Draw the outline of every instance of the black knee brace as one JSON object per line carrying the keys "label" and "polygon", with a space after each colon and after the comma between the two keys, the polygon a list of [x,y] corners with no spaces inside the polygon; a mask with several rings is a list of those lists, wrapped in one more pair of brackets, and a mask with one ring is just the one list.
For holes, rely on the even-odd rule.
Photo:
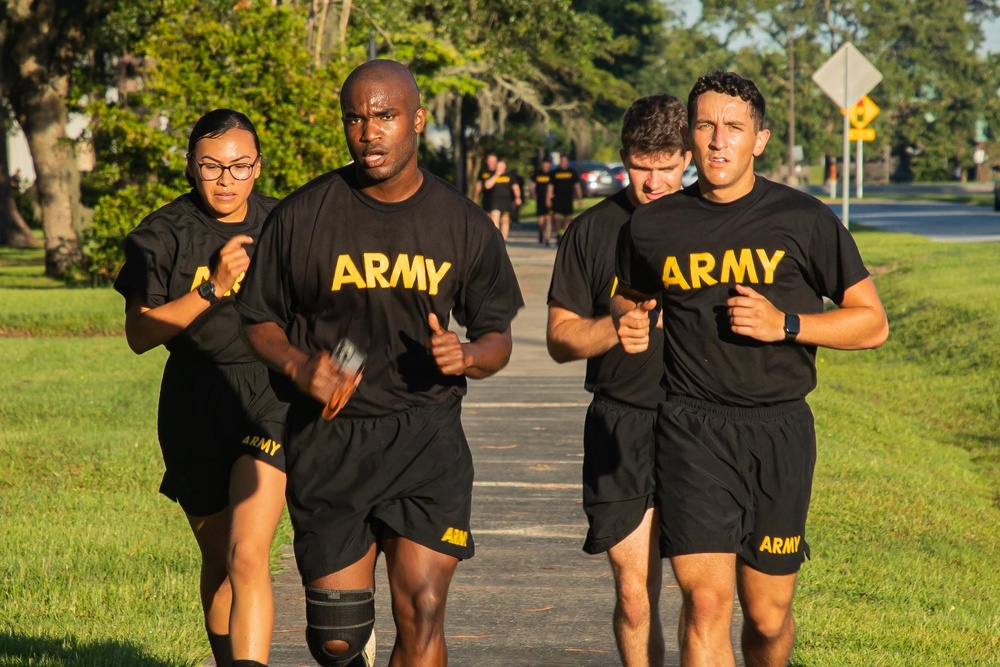
{"label": "black knee brace", "polygon": [[[372,589],[350,590],[346,591],[321,589],[306,587],[306,614],[307,618],[306,639],[311,653],[318,664],[324,667],[342,667],[349,664],[363,649],[372,632],[375,622],[375,610],[374,593]],[[348,650],[341,654],[333,654],[326,650],[325,644],[333,639],[348,643]]]}

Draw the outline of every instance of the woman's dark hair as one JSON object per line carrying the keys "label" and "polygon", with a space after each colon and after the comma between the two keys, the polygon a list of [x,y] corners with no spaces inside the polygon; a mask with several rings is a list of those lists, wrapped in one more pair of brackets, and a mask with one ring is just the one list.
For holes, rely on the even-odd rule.
{"label": "woman's dark hair", "polygon": [[[188,159],[193,155],[197,142],[204,138],[215,138],[221,136],[231,129],[238,129],[246,131],[252,135],[257,153],[261,154],[258,134],[253,124],[245,114],[231,109],[222,108],[211,111],[203,115],[195,124],[190,133],[188,145]],[[194,187],[197,183],[186,169],[185,176],[189,184]]]}

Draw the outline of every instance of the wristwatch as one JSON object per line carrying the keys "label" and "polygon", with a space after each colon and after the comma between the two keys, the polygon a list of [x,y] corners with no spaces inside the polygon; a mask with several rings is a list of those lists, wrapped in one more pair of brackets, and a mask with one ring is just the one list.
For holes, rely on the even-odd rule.
{"label": "wristwatch", "polygon": [[797,314],[787,313],[785,315],[784,330],[786,341],[794,341],[797,337],[800,331],[800,319]]}
{"label": "wristwatch", "polygon": [[218,298],[215,292],[215,285],[211,280],[207,280],[200,284],[197,289],[199,295],[211,304],[214,304],[218,302]]}

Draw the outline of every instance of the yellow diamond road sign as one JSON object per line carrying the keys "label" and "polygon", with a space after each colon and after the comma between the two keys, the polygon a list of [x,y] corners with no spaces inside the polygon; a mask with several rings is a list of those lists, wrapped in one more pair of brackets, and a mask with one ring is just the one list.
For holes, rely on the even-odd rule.
{"label": "yellow diamond road sign", "polygon": [[859,129],[867,127],[870,122],[879,114],[880,109],[866,94],[859,102],[851,107],[850,112],[849,121],[853,127]]}
{"label": "yellow diamond road sign", "polygon": [[848,130],[848,141],[873,141],[875,138],[875,128],[852,128]]}

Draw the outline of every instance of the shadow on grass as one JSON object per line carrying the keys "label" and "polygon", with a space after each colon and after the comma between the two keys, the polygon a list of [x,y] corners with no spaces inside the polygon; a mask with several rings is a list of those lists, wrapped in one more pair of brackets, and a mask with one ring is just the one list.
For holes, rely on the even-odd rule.
{"label": "shadow on grass", "polygon": [[177,662],[155,657],[131,642],[110,641],[97,641],[93,642],[79,641],[72,637],[28,637],[8,632],[0,632],[0,663],[17,667],[24,666],[51,667],[89,667],[98,665],[102,667],[178,667],[190,665],[189,661]]}

